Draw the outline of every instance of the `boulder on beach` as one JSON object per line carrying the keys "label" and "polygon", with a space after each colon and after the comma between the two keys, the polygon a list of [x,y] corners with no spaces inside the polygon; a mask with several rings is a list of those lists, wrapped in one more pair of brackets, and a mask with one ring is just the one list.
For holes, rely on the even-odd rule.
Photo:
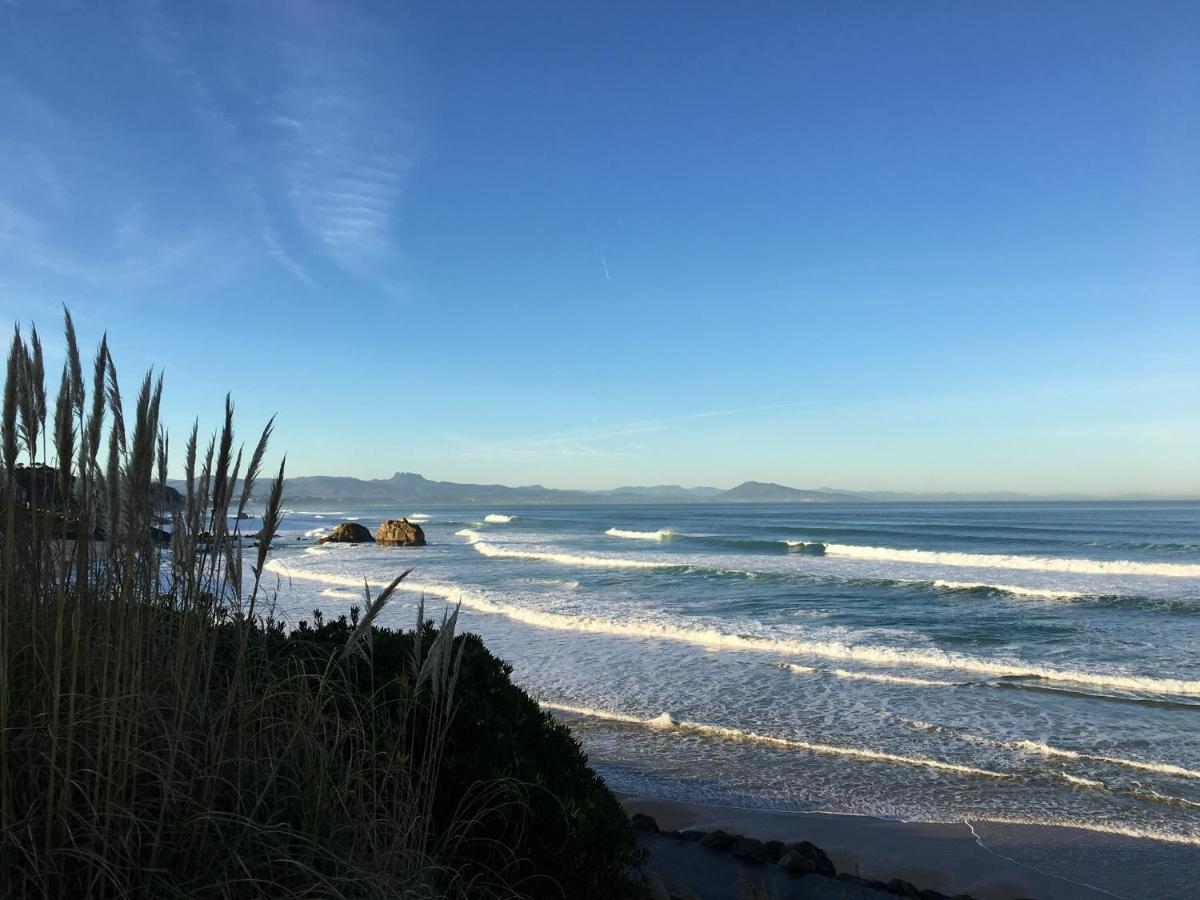
{"label": "boulder on beach", "polygon": [[334,542],[343,543],[363,543],[372,541],[373,537],[367,528],[355,522],[345,522],[337,525],[330,534],[320,539],[317,544],[322,544]]}
{"label": "boulder on beach", "polygon": [[424,546],[426,542],[424,533],[420,526],[411,522],[407,518],[386,520],[380,525],[375,538],[377,545]]}

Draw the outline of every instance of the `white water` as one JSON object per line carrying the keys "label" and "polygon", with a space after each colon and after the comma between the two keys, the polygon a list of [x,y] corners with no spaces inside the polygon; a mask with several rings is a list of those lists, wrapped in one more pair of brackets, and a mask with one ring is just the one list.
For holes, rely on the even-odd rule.
{"label": "white water", "polygon": [[625,530],[613,527],[606,530],[605,534],[610,536],[622,538],[657,541],[668,540],[675,536],[673,532],[663,529],[651,532]]}
{"label": "white water", "polygon": [[825,554],[832,556],[863,560],[914,563],[927,565],[1108,575],[1137,575],[1200,578],[1200,564],[1185,564],[1161,562],[1141,562],[1125,560],[1105,560],[962,553],[837,544],[825,544]]}
{"label": "white water", "polygon": [[[574,616],[513,606],[447,585],[418,584],[405,580],[400,588],[456,599],[465,606],[539,627],[582,633],[679,641],[706,647],[815,657],[905,669],[916,667],[976,673],[997,677],[1020,677],[1180,696],[1200,696],[1200,681],[1165,678],[1110,672],[1060,669],[1018,660],[994,660],[934,649],[922,650],[804,639],[778,639],[726,633],[712,628],[681,627],[670,623],[631,619],[619,621],[590,616]],[[268,562],[266,569],[292,578],[348,584],[357,587],[362,581],[333,574],[286,569],[277,559]],[[537,555],[508,550],[497,555],[519,558],[541,558]],[[585,556],[576,565],[590,565]],[[388,582],[377,582],[382,588]]]}
{"label": "white water", "polygon": [[1012,585],[975,582],[959,582],[940,580],[934,580],[933,587],[948,590],[975,590],[980,589],[993,590],[1018,596],[1052,600],[1059,599],[1077,599],[1086,595],[1078,591],[1034,588]]}

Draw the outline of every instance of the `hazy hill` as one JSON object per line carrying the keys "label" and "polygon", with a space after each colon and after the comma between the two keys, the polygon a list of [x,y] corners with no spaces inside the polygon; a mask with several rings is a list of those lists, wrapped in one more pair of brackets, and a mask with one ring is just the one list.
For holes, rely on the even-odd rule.
{"label": "hazy hill", "polygon": [[[686,488],[678,485],[628,486],[605,491],[562,490],[533,485],[515,487],[495,484],[473,484],[429,480],[418,474],[398,472],[388,479],[361,479],[343,476],[303,476],[286,479],[285,496],[289,504],[371,504],[388,505],[480,503],[539,504],[576,504],[662,502],[826,502],[859,499],[852,494],[827,491],[803,491],[779,485],[749,481],[730,490],[707,487]],[[255,493],[265,494],[268,482],[260,481]]]}

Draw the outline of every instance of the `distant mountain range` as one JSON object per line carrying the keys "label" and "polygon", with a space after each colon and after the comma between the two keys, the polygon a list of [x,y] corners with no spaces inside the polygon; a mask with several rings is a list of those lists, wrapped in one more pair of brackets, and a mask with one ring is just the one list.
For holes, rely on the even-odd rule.
{"label": "distant mountain range", "polygon": [[[1035,500],[1077,500],[1096,499],[1080,495],[1037,496],[1006,492],[976,493],[939,493],[857,492],[824,488],[804,490],[773,483],[748,481],[728,490],[711,487],[684,488],[678,485],[631,486],[601,491],[551,489],[540,485],[518,486],[470,484],[430,480],[414,473],[397,473],[390,478],[366,480],[339,476],[305,476],[286,479],[284,495],[289,505],[388,505],[500,503],[519,504],[688,503],[800,503],[924,501],[941,502],[985,502]],[[263,479],[255,489],[260,500],[265,498],[269,483]],[[1119,498],[1127,500],[1151,500],[1163,498],[1142,495]],[[173,486],[181,487],[183,483],[172,481]]]}

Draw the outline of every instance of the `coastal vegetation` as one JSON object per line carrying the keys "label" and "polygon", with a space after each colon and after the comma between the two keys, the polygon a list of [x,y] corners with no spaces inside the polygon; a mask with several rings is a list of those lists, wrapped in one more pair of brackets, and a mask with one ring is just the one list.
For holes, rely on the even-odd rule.
{"label": "coastal vegetation", "polygon": [[378,627],[378,619],[407,570],[374,597],[365,586],[362,607],[329,622],[319,614],[293,628],[275,616],[275,585],[263,576],[283,509],[284,463],[270,483],[257,532],[242,531],[266,459],[271,422],[248,448],[238,445],[228,398],[221,428],[205,443],[194,425],[182,448],[186,479],[177,493],[166,485],[172,447],[158,417],[163,382],[147,373],[127,410],[112,357],[103,339],[87,375],[68,314],[63,367],[54,399],[45,389],[45,357],[37,331],[14,334],[7,365],[0,435],[0,895],[7,897],[403,897],[460,896],[617,897],[642,889],[633,833],[620,805],[591,769],[574,738],[511,682],[510,669],[472,635],[458,634],[457,610],[447,610],[435,627],[419,608],[411,632]]}

